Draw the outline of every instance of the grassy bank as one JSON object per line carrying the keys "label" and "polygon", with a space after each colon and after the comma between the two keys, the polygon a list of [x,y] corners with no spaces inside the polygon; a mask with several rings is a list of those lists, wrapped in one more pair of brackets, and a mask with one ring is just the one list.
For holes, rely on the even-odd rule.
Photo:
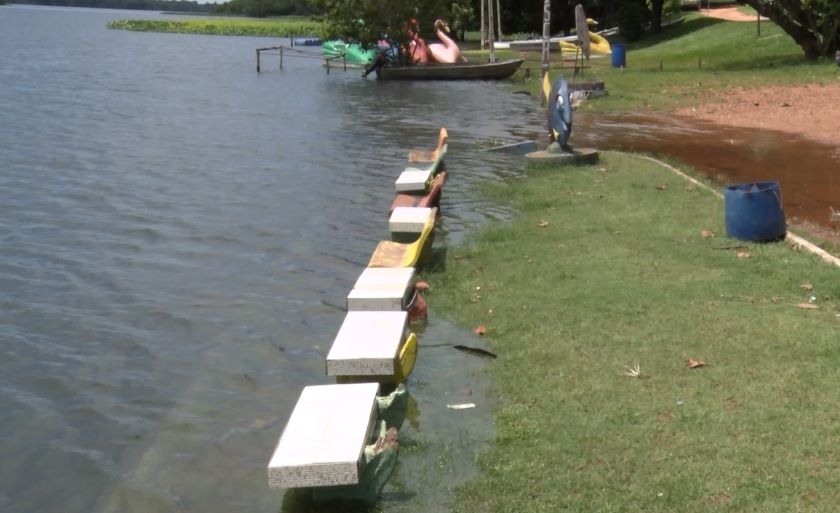
{"label": "grassy bank", "polygon": [[[756,23],[727,22],[690,13],[681,24],[665,29],[661,35],[626,45],[626,69],[612,68],[610,56],[590,59],[585,77],[604,81],[610,95],[584,104],[581,109],[594,111],[663,110],[705,102],[729,88],[804,83],[836,82],[840,77],[840,69],[829,59],[811,62],[805,60],[801,49],[774,23],[767,21],[761,23],[761,35],[757,36]],[[529,51],[527,66],[532,68],[531,79],[526,79],[522,73],[518,75],[521,85],[536,94],[539,89],[539,55]],[[554,62],[553,73],[564,73],[570,78],[573,72],[572,63],[565,62],[559,70]],[[486,52],[471,52],[474,59],[481,59]],[[514,52],[499,52],[504,57],[517,56]],[[559,59],[559,54],[552,53],[552,59]]]}
{"label": "grassy bank", "polygon": [[304,36],[315,36],[320,37],[323,31],[322,23],[305,18],[295,17],[272,19],[234,18],[201,18],[186,20],[116,20],[108,22],[107,27],[111,29],[151,32],[162,32],[196,34],[273,37]]}
{"label": "grassy bank", "polygon": [[[724,238],[722,200],[645,160],[618,154],[605,154],[599,166],[533,170],[516,182],[487,185],[485,193],[496,202],[513,204],[520,213],[511,223],[491,223],[463,248],[450,248],[444,267],[429,277],[433,286],[428,299],[435,315],[448,315],[469,327],[486,326],[486,343],[500,356],[487,366],[498,397],[496,442],[480,459],[480,476],[459,490],[455,511],[611,511],[746,511],[775,512],[832,510],[840,497],[836,469],[840,464],[835,413],[840,407],[840,361],[837,270],[784,244],[755,245]],[[708,364],[695,370],[685,367],[690,357]],[[629,376],[637,363],[641,375]],[[704,229],[718,235],[704,238]]]}

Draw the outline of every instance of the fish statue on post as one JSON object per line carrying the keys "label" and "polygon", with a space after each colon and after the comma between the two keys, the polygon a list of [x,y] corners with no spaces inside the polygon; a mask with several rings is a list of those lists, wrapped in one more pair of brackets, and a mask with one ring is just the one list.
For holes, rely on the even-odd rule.
{"label": "fish statue on post", "polygon": [[525,155],[530,162],[569,164],[591,164],[597,161],[599,157],[598,151],[591,148],[581,148],[573,149],[568,143],[572,129],[572,112],[575,107],[572,103],[570,86],[562,76],[556,78],[552,85],[548,73],[543,77],[543,96],[548,108],[547,117],[549,145],[543,150],[534,151]]}
{"label": "fish statue on post", "polygon": [[553,152],[570,152],[571,148],[568,145],[568,140],[570,136],[572,128],[572,110],[571,97],[568,84],[562,76],[558,77],[550,88],[545,88],[548,84],[548,75],[546,74],[544,88],[548,89],[548,124],[550,145],[546,151]]}

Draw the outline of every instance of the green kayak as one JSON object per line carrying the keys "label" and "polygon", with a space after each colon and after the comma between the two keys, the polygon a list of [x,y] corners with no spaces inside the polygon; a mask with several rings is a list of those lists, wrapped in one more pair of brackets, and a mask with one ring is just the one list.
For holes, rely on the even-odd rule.
{"label": "green kayak", "polygon": [[372,63],[376,55],[376,50],[365,50],[359,45],[355,43],[348,44],[340,40],[331,40],[323,43],[323,54],[325,58],[330,60],[334,59],[339,63],[344,58],[348,64],[352,64],[362,66],[366,66]]}

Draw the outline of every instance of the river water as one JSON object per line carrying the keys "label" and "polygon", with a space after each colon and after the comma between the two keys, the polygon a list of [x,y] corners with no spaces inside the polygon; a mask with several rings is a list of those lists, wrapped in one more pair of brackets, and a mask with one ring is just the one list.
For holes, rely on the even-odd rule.
{"label": "river water", "polygon": [[[278,39],[141,33],[106,30],[108,19],[161,16],[145,12],[0,6],[0,361],[0,512],[73,512],[279,511],[284,492],[267,489],[265,466],[302,386],[330,382],[324,375],[324,358],[342,320],[344,298],[379,240],[387,237],[387,208],[409,147],[433,147],[440,126],[450,129],[449,175],[436,245],[444,248],[490,217],[505,217],[511,213],[477,199],[475,183],[521,172],[521,161],[479,152],[480,140],[531,138],[540,117],[536,103],[495,83],[384,83],[360,79],[358,71],[325,73],[319,60],[286,57],[282,71],[267,57],[261,75],[255,72],[255,49],[284,42]],[[492,435],[491,399],[479,373],[484,361],[445,347],[454,344],[478,345],[474,335],[442,321],[433,305],[409,388],[416,405],[401,435],[401,460],[378,508],[384,511],[445,511],[454,486],[472,474],[475,456]],[[475,402],[478,408],[453,412],[446,403]]]}
{"label": "river water", "polygon": [[[387,209],[408,148],[433,146],[439,126],[450,129],[449,177],[436,242],[438,249],[457,242],[488,218],[506,218],[512,212],[479,199],[475,184],[522,173],[522,159],[479,151],[488,140],[530,140],[543,131],[544,118],[535,100],[495,83],[383,83],[359,78],[357,71],[326,73],[317,59],[286,57],[282,72],[275,57],[266,57],[257,75],[254,49],[286,42],[278,39],[139,33],[106,30],[107,20],[162,16],[145,12],[0,6],[0,298],[0,512],[41,512],[300,511],[279,491],[267,489],[265,465],[302,386],[325,383],[324,358],[343,317],[343,300],[379,240],[387,237]],[[432,302],[416,368],[408,385],[415,404],[402,432],[400,461],[377,509],[388,512],[446,511],[454,486],[472,475],[475,456],[492,435],[492,398],[479,374],[485,362],[447,348],[454,344],[478,345],[473,334],[441,320]],[[732,129],[665,116],[576,116],[572,144],[666,154],[683,160],[723,182],[780,179],[788,213],[826,225],[829,205],[840,207],[835,181],[839,169],[836,149],[772,132]],[[451,411],[445,404],[474,401],[476,410]]]}

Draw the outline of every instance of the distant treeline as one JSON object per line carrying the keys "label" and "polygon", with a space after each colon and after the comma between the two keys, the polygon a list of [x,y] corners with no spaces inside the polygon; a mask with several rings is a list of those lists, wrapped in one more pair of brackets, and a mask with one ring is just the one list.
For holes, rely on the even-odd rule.
{"label": "distant treeline", "polygon": [[174,11],[185,12],[214,12],[215,8],[214,4],[201,4],[195,1],[179,0],[14,0],[14,3],[21,4],[78,7],[142,10]]}
{"label": "distant treeline", "polygon": [[[15,3],[24,4],[81,7],[146,10],[196,12],[245,15],[243,16],[261,17],[297,15],[309,15],[314,13],[307,0],[232,0],[225,3],[212,4],[186,0],[14,0]],[[6,0],[0,0],[1,5]]]}
{"label": "distant treeline", "polygon": [[299,15],[309,15],[314,14],[312,7],[307,0],[233,0],[216,5],[215,12],[231,14],[237,14],[254,17],[280,16]]}

